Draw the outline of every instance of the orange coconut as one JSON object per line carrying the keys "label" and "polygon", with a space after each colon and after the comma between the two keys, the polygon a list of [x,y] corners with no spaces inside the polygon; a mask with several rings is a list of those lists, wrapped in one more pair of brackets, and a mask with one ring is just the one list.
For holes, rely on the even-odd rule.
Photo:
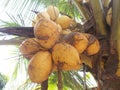
{"label": "orange coconut", "polygon": [[84,52],[88,45],[88,41],[86,37],[81,33],[77,32],[72,32],[68,34],[64,37],[64,40],[65,42],[70,44],[74,46],[80,54]]}
{"label": "orange coconut", "polygon": [[84,34],[88,40],[89,42],[88,46],[86,50],[87,55],[93,55],[99,52],[100,48],[100,44],[96,37],[91,34],[86,34],[88,33]]}

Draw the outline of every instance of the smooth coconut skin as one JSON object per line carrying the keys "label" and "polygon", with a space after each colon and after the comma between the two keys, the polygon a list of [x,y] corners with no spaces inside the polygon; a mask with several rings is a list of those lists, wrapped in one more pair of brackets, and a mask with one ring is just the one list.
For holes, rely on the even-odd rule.
{"label": "smooth coconut skin", "polygon": [[32,57],[28,66],[28,73],[31,81],[36,83],[40,83],[46,80],[46,78],[47,80],[51,72],[52,68],[52,59],[51,54],[47,51],[40,51],[37,53]]}

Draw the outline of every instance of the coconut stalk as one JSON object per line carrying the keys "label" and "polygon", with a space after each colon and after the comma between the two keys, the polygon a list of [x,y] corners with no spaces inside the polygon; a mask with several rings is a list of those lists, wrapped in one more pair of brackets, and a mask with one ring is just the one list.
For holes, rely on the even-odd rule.
{"label": "coconut stalk", "polygon": [[48,88],[48,79],[44,81],[41,83],[41,90],[47,90]]}
{"label": "coconut stalk", "polygon": [[57,66],[58,70],[58,90],[63,90],[63,89],[62,76],[62,69],[63,63],[58,62],[58,68]]}
{"label": "coconut stalk", "polygon": [[112,36],[111,34],[112,46],[113,50],[116,50],[118,54],[119,58],[118,68],[116,74],[116,75],[120,77],[120,67],[119,69],[120,63],[120,0],[113,0],[112,3],[112,10],[113,8],[112,13]]}
{"label": "coconut stalk", "polygon": [[83,74],[84,78],[83,76],[84,81],[83,88],[84,86],[84,90],[87,90],[86,79],[86,68],[84,62],[83,64]]}
{"label": "coconut stalk", "polygon": [[101,8],[100,1],[101,0],[90,0],[91,5],[92,7],[94,19],[96,23],[96,25],[97,33],[101,35],[107,35],[106,25],[103,12]]}

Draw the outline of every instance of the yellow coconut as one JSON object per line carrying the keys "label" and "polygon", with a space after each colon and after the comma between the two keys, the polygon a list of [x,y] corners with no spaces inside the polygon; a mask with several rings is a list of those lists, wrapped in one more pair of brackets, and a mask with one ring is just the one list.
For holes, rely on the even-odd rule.
{"label": "yellow coconut", "polygon": [[99,52],[100,48],[100,46],[99,42],[96,37],[91,34],[86,34],[88,33],[84,34],[87,38],[89,42],[88,46],[86,50],[87,55],[93,55]]}
{"label": "yellow coconut", "polygon": [[65,42],[70,44],[74,46],[80,54],[84,52],[88,45],[88,41],[86,37],[81,33],[77,32],[73,32],[69,34],[67,34],[64,38],[64,40]]}
{"label": "yellow coconut", "polygon": [[72,27],[76,25],[76,22],[72,19],[65,15],[61,15],[61,16],[57,18],[55,22],[61,25],[62,29],[66,29],[70,27]]}
{"label": "yellow coconut", "polygon": [[108,13],[107,11],[106,21],[109,26],[111,26],[112,13],[112,8],[109,8]]}
{"label": "yellow coconut", "polygon": [[31,60],[30,61],[29,65],[28,66],[28,72],[30,80],[35,83],[40,83],[46,80],[46,78],[47,80],[51,72],[52,68],[52,63],[51,54],[47,51],[41,51],[39,52],[33,56]]}
{"label": "yellow coconut", "polygon": [[35,38],[30,38],[25,40],[24,40],[20,46],[20,48],[19,46],[20,51],[25,58],[30,59],[34,54],[40,50],[44,50],[44,48],[40,47],[39,42],[38,44],[35,40]]}
{"label": "yellow coconut", "polygon": [[56,20],[58,18],[59,14],[59,9],[55,6],[50,5],[50,6],[47,7],[47,11],[51,19],[52,20]]}
{"label": "yellow coconut", "polygon": [[82,62],[81,61],[79,57],[79,53],[77,51],[72,45],[65,43],[58,43],[53,47],[52,51],[52,55],[54,64],[58,66],[60,63],[61,65],[61,67],[64,71],[65,67],[67,71],[68,68],[68,71],[70,67],[73,68],[75,68],[70,66],[75,66],[76,68],[77,65],[81,65]]}
{"label": "yellow coconut", "polygon": [[40,19],[44,18],[50,20],[50,16],[49,15],[46,11],[42,11],[44,12],[39,12],[35,17],[35,18],[32,22],[32,26],[34,26]]}
{"label": "yellow coconut", "polygon": [[52,47],[57,41],[59,39],[60,33],[58,26],[56,23],[50,20],[46,19],[42,19],[35,25],[34,30],[34,34],[38,41],[41,46],[48,49],[51,48],[52,48]]}

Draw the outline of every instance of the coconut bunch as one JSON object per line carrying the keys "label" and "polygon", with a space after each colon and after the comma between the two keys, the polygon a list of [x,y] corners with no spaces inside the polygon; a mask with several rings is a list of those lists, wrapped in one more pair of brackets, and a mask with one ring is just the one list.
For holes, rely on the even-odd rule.
{"label": "coconut bunch", "polygon": [[33,38],[29,38],[22,42],[22,43],[19,48],[21,53],[22,53],[23,56],[29,60],[28,71],[29,76],[31,80],[32,81],[36,83],[40,83],[44,81],[48,78],[52,71],[53,65],[52,55],[51,50],[54,45],[58,42],[60,34],[59,29],[57,24],[51,20],[44,18],[43,18],[37,22],[34,27],[34,35],[35,37]]}
{"label": "coconut bunch", "polygon": [[61,33],[65,34],[71,32],[71,29],[69,28],[72,28],[76,26],[77,24],[74,19],[73,19],[66,15],[60,14],[60,13],[59,9],[55,6],[50,5],[50,6],[47,7],[46,10],[45,10],[41,12],[37,13],[33,21],[32,22],[32,26],[34,27],[37,22],[41,19],[43,18],[54,21],[59,27],[61,29],[58,29],[62,32]]}
{"label": "coconut bunch", "polygon": [[29,38],[23,41],[20,46],[19,48],[22,55],[29,60],[28,71],[29,76],[31,80],[32,81],[36,83],[41,83],[47,79],[48,79],[50,74],[55,71],[58,71],[59,69],[67,71],[70,70],[79,70],[83,61],[82,59],[81,61],[81,54],[83,54],[83,53],[89,56],[89,55],[93,55],[99,52],[100,47],[99,42],[93,35],[84,33],[76,32],[71,31],[70,29],[71,25],[72,27],[75,26],[76,22],[72,19],[67,16],[63,15],[60,15],[59,10],[57,7],[53,6],[48,6],[45,12],[38,13],[34,21],[34,38]]}

